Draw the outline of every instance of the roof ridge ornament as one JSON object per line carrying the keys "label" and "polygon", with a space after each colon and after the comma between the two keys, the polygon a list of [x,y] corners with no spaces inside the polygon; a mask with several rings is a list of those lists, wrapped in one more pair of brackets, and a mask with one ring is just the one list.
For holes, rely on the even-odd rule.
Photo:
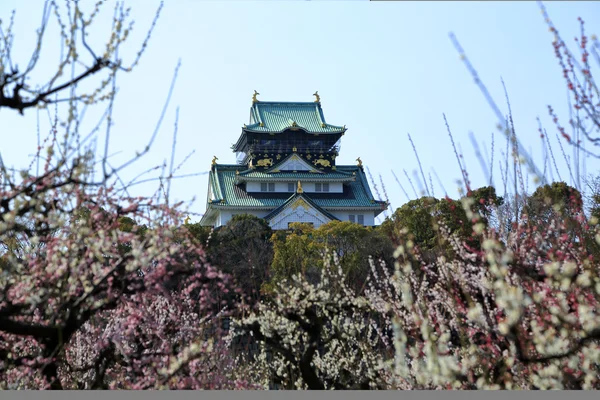
{"label": "roof ridge ornament", "polygon": [[357,161],[357,165],[360,167],[362,167],[362,161],[359,156],[356,160]]}
{"label": "roof ridge ornament", "polygon": [[260,95],[260,93],[258,93],[255,89],[254,92],[252,99],[252,103],[256,103],[260,101],[257,99],[257,95]]}
{"label": "roof ridge ornament", "polygon": [[300,181],[298,181],[297,186],[297,188],[296,193],[300,193],[299,194],[303,193],[303,189]]}
{"label": "roof ridge ornament", "polygon": [[313,102],[317,103],[320,103],[320,96],[318,95],[318,91],[317,91],[312,95],[316,97],[316,100]]}
{"label": "roof ridge ornament", "polygon": [[213,156],[213,159],[211,165],[214,165],[212,166],[216,165],[216,160],[217,160],[219,159],[215,156]]}

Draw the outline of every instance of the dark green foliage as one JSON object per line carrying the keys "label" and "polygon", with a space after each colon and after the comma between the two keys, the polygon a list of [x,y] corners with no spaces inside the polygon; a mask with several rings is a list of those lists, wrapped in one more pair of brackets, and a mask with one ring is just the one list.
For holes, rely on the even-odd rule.
{"label": "dark green foliage", "polygon": [[[441,255],[451,255],[452,251],[447,242],[448,235],[441,231],[442,226],[447,230],[449,235],[456,235],[471,248],[479,249],[479,243],[473,236],[473,221],[469,219],[462,201],[448,198],[438,199],[426,196],[408,202],[396,210],[392,216],[384,221],[380,228],[397,244],[409,241],[418,248],[425,259],[430,261]],[[469,192],[468,196],[474,200],[470,210],[480,216],[479,221],[487,225],[495,207],[503,204],[503,199],[497,196],[494,187],[483,187]]]}
{"label": "dark green foliage", "polygon": [[[267,279],[270,273],[269,268],[273,255],[273,248],[269,239],[273,233],[266,220],[250,215],[242,214],[233,216],[227,224],[213,231],[211,239],[206,247],[206,251],[209,261],[226,273],[232,275],[245,295],[250,297],[254,301],[259,300],[261,284]],[[198,233],[199,239],[206,240],[208,232],[194,227]]]}
{"label": "dark green foliage", "polygon": [[582,198],[579,191],[563,182],[553,182],[552,184],[540,186],[536,190],[527,200],[527,204],[525,210],[528,215],[530,220],[534,221],[547,222],[549,218],[560,216],[571,217],[582,211]]}
{"label": "dark green foliage", "polygon": [[563,182],[554,182],[551,184],[538,187],[534,193],[528,197],[524,209],[526,215],[528,220],[533,226],[542,227],[546,227],[553,221],[564,224],[568,235],[570,236],[571,240],[582,240],[581,224],[576,221],[577,216],[582,216],[583,208],[582,197],[579,191]]}
{"label": "dark green foliage", "polygon": [[495,188],[491,186],[486,186],[471,191],[468,196],[475,200],[473,207],[474,211],[477,211],[483,218],[487,220],[491,215],[494,207],[498,207],[504,204],[504,198],[497,196]]}
{"label": "dark green foliage", "polygon": [[362,292],[371,270],[369,262],[369,256],[377,263],[382,259],[390,268],[393,264],[393,243],[385,233],[379,228],[368,227],[346,221],[332,221],[315,229],[311,225],[298,223],[292,224],[289,232],[278,232],[271,237],[274,248],[274,254],[272,266],[273,276],[271,282],[265,285],[265,290],[270,291],[274,284],[285,279],[289,280],[294,274],[301,274],[307,278],[309,282],[317,283],[324,265],[324,258],[328,251],[331,256],[336,255],[349,285],[358,293]]}
{"label": "dark green foliage", "polygon": [[203,245],[207,245],[209,242],[209,238],[212,238],[211,235],[213,228],[208,226],[203,226],[199,223],[191,223],[189,224],[185,224],[184,226],[191,234],[194,240]]}

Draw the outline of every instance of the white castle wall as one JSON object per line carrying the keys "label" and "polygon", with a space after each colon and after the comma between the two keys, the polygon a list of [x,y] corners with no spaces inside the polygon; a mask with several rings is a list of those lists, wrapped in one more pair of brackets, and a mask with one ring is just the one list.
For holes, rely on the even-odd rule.
{"label": "white castle wall", "polygon": [[[290,192],[288,189],[288,182],[275,182],[275,192],[287,192],[291,194],[296,191],[297,181],[293,182],[294,186],[294,191]],[[343,193],[343,184],[340,182],[329,182],[329,193]],[[247,182],[246,187],[246,192],[261,192],[261,182]],[[302,187],[304,191],[308,193],[312,193],[316,192],[315,182],[302,182]]]}

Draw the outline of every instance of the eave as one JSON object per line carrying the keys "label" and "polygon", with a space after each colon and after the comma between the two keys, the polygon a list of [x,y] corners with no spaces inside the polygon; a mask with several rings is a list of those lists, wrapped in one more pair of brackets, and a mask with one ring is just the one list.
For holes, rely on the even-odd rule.
{"label": "eave", "polygon": [[346,133],[347,128],[343,127],[339,127],[327,124],[324,126],[332,128],[337,130],[330,132],[317,132],[311,131],[303,127],[299,126],[293,126],[291,125],[280,130],[273,130],[257,129],[262,127],[258,124],[253,124],[251,125],[246,125],[242,127],[242,133],[251,133],[258,134],[275,135],[280,134],[288,130],[295,131],[302,131],[305,133],[316,136],[325,135],[342,135]]}

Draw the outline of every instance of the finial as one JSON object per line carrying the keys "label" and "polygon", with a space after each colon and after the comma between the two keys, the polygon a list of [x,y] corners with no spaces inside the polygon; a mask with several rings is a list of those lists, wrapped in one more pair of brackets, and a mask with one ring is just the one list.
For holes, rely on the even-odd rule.
{"label": "finial", "polygon": [[257,95],[260,95],[260,93],[258,93],[255,89],[254,92],[252,99],[252,102],[255,103],[259,102],[258,98],[257,100]]}
{"label": "finial", "polygon": [[294,153],[297,152],[297,148],[294,146],[292,150]]}
{"label": "finial", "polygon": [[296,194],[297,193],[303,193],[303,189],[300,181],[298,181],[297,186]]}
{"label": "finial", "polygon": [[318,95],[318,91],[317,91],[312,95],[316,97],[316,98],[315,102],[318,103],[320,103],[320,96]]}
{"label": "finial", "polygon": [[213,156],[212,164],[213,166],[216,165],[216,160],[217,160],[219,159],[215,156]]}
{"label": "finial", "polygon": [[236,170],[236,175],[239,175],[239,170]]}
{"label": "finial", "polygon": [[191,218],[190,218],[188,215],[184,221],[184,224],[187,225],[188,225]]}
{"label": "finial", "polygon": [[358,164],[356,164],[360,167],[362,167],[362,162],[359,156],[356,160]]}

